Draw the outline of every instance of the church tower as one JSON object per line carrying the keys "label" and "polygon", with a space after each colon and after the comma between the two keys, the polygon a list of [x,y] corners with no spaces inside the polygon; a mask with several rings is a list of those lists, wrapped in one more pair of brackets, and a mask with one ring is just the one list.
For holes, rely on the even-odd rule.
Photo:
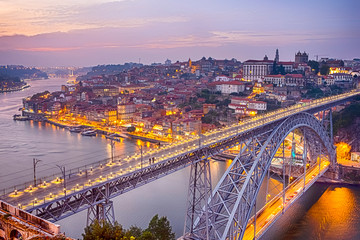
{"label": "church tower", "polygon": [[188,67],[191,68],[192,66],[192,62],[190,58],[189,57],[188,63]]}
{"label": "church tower", "polygon": [[278,49],[276,49],[276,53],[274,61],[277,63],[279,62],[279,53]]}

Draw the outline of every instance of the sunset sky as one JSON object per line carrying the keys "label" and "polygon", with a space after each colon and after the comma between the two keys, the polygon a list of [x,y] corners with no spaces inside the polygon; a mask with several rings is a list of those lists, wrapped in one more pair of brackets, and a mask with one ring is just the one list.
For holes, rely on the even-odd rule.
{"label": "sunset sky", "polygon": [[303,0],[299,1],[287,0],[224,0],[220,1],[204,0],[119,0],[0,0],[0,65],[13,64],[22,64],[28,66],[88,66],[102,64],[115,64],[127,62],[139,62],[147,64],[154,62],[163,62],[168,58],[174,61],[178,60],[197,59],[210,56],[217,59],[235,58],[241,61],[249,59],[261,59],[265,54],[274,59],[275,49],[279,48],[281,60],[294,60],[294,55],[298,50],[308,52],[311,60],[316,56],[349,59],[360,57],[360,0]]}

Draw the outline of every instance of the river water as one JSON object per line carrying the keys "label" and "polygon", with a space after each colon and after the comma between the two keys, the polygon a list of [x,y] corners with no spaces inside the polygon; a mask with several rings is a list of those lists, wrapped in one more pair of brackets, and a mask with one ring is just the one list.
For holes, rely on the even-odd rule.
{"label": "river water", "polygon": [[[68,169],[82,166],[111,156],[111,150],[110,143],[107,139],[99,137],[85,137],[48,124],[29,121],[21,122],[12,120],[12,115],[17,113],[22,104],[22,98],[47,90],[51,92],[60,90],[61,85],[66,83],[66,79],[50,79],[46,80],[29,81],[31,87],[18,92],[0,93],[0,127],[1,131],[0,152],[1,171],[0,176],[0,189],[32,180],[33,175],[32,158],[41,160],[37,166],[37,178],[60,172],[56,164],[64,166]],[[360,239],[360,206],[360,187],[330,186],[322,184],[315,184],[289,212],[278,221],[263,239]],[[115,211],[116,220],[126,228],[133,225],[145,228],[152,217],[156,214],[167,216],[177,237],[182,235],[186,207],[187,191],[190,169],[186,168],[113,199]],[[80,238],[86,223],[86,210],[58,222],[61,226],[62,231],[71,237]],[[115,155],[129,154],[138,151],[135,140],[126,140],[115,144]],[[229,163],[219,162],[211,162],[213,185],[219,180]],[[264,191],[260,191],[259,201],[265,198]]]}

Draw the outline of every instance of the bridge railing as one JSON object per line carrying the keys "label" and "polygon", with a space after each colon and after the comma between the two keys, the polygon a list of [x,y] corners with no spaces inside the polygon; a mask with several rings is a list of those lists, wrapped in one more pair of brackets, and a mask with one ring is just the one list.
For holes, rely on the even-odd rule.
{"label": "bridge railing", "polygon": [[[202,141],[207,141],[206,145],[208,145],[218,141],[221,139],[225,139],[234,135],[238,134],[252,126],[259,126],[262,124],[269,123],[291,115],[303,111],[319,106],[326,102],[332,102],[342,98],[358,94],[359,90],[325,98],[314,100],[309,103],[302,104],[298,104],[260,115],[232,125],[224,128],[214,130],[199,136],[190,137],[188,140],[182,143],[177,147],[188,147],[194,145],[194,144],[200,147]],[[110,157],[97,162],[68,170],[66,172],[65,177],[70,178],[72,175],[81,173],[81,172],[90,170],[92,168],[96,168],[106,164],[112,159]],[[143,154],[146,158],[160,155],[164,156],[174,147],[176,143],[172,143],[157,150],[149,151],[145,151]],[[9,194],[17,190],[25,189],[34,184],[33,180],[27,182],[0,190],[0,194],[5,195]],[[63,174],[59,172],[39,179],[40,184],[45,181],[49,182],[57,178],[63,178]],[[113,161],[121,161],[130,157],[123,155],[114,157]],[[133,154],[132,158],[135,159],[140,157],[140,155],[136,156],[136,158]]]}

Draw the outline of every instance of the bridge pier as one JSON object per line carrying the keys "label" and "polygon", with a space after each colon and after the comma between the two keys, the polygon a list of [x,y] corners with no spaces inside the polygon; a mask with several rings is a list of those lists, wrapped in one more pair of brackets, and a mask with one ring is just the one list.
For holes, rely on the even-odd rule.
{"label": "bridge pier", "polygon": [[87,218],[87,226],[91,225],[93,222],[97,220],[99,222],[105,221],[113,224],[115,221],[115,216],[114,212],[113,203],[112,201],[105,201],[92,206],[89,209],[88,207]]}
{"label": "bridge pier", "polygon": [[[191,169],[190,176],[188,197],[187,210],[184,229],[184,236],[187,232],[187,239],[199,239],[194,232],[194,226],[196,225],[207,232],[201,236],[206,236],[206,239],[209,239],[209,234],[207,231],[209,228],[208,224],[209,220],[209,199],[211,199],[212,189],[211,184],[211,180],[210,163],[209,159],[205,159],[201,161],[191,165]],[[205,221],[201,221],[195,222],[200,219],[199,217],[205,215]]]}

